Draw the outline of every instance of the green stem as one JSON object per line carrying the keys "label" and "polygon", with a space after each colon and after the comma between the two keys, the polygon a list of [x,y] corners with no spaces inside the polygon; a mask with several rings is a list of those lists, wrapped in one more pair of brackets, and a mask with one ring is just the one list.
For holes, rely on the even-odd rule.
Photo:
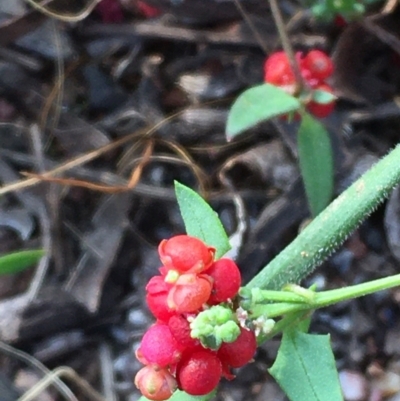
{"label": "green stem", "polygon": [[278,290],[288,283],[296,283],[309,274],[339,247],[344,241],[359,225],[366,217],[370,215],[400,181],[400,144],[338,197],[305,228],[292,243],[288,246],[277,256],[256,276],[244,287],[248,289],[259,287],[267,289]]}
{"label": "green stem", "polygon": [[[288,291],[264,290],[256,288],[252,290],[251,299],[254,304],[265,302],[277,302],[300,303],[312,303],[314,299],[307,298],[294,292]],[[310,291],[313,295],[315,298],[315,292]]]}
{"label": "green stem", "polygon": [[400,285],[400,274],[395,275],[348,287],[316,293],[314,301],[314,305],[319,308],[334,304],[343,301],[363,296],[374,293],[378,291],[389,289]]}
{"label": "green stem", "polygon": [[340,302],[356,298],[398,286],[400,286],[400,274],[395,275],[352,286],[316,293],[314,298],[311,302],[306,300],[301,303],[282,302],[265,304],[255,304],[251,309],[251,318],[253,319],[262,316],[269,318],[274,318],[279,316],[302,312],[302,311],[313,310],[331,305]]}

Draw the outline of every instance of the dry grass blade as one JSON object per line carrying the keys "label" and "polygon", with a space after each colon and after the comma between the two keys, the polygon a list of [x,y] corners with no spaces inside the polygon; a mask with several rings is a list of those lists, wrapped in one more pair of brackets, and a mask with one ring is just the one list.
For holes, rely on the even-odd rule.
{"label": "dry grass blade", "polygon": [[[150,128],[146,127],[104,146],[82,155],[72,159],[69,161],[55,168],[40,175],[41,178],[33,177],[11,183],[0,188],[0,196],[9,193],[27,188],[34,185],[38,184],[48,178],[82,165],[97,158],[107,152],[115,149],[129,142],[134,139],[139,137],[143,138],[148,137],[155,133],[158,129],[182,114],[186,110],[184,109],[171,115],[154,125]],[[213,101],[204,104],[212,104],[217,103],[217,101]]]}
{"label": "dry grass blade", "polygon": [[86,5],[81,11],[76,14],[60,14],[53,11],[38,3],[33,0],[24,0],[34,8],[49,17],[57,19],[66,22],[77,22],[82,20],[87,17],[101,0],[93,0]]}
{"label": "dry grass blade", "polygon": [[85,380],[80,377],[72,368],[68,367],[58,367],[49,373],[33,387],[18,399],[17,401],[30,401],[38,396],[48,387],[61,377],[65,377],[74,382],[89,399],[96,401],[106,401],[104,397],[99,393]]}
{"label": "dry grass blade", "polygon": [[[13,357],[40,371],[46,376],[52,372],[48,369],[40,362],[36,359],[22,351],[16,349],[5,343],[0,341],[0,350],[4,353]],[[78,400],[68,387],[57,377],[55,377],[51,384],[53,384],[63,396],[66,400],[71,401],[78,401]]]}
{"label": "dry grass blade", "polygon": [[192,170],[197,179],[199,183],[199,187],[201,194],[205,195],[206,182],[207,175],[194,161],[187,151],[182,146],[177,143],[172,141],[160,140],[160,142],[164,144],[171,149],[177,154],[181,156],[182,158]]}
{"label": "dry grass blade", "polygon": [[146,147],[142,157],[137,167],[132,172],[130,180],[126,186],[108,186],[77,179],[65,178],[61,178],[49,177],[45,175],[26,172],[20,173],[28,177],[36,179],[40,181],[55,183],[62,185],[69,186],[76,186],[85,188],[106,193],[114,194],[126,191],[134,188],[137,184],[141,176],[143,169],[150,159],[153,149],[153,141],[151,140]]}

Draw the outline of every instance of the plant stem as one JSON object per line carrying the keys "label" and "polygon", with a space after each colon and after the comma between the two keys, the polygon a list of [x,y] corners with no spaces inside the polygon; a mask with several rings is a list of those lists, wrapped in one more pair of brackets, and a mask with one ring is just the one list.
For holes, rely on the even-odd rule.
{"label": "plant stem", "polygon": [[[262,301],[261,299],[251,307],[251,312],[252,318],[256,318],[260,316],[264,316],[268,318],[273,318],[284,315],[298,313],[302,311],[313,310],[331,305],[340,302],[356,298],[398,286],[400,286],[400,274],[386,277],[368,282],[342,288],[316,293],[314,298],[311,302],[304,299],[302,303],[298,302],[297,300],[272,303],[271,299],[267,298]],[[266,295],[270,291],[265,291]],[[261,303],[263,302],[269,302],[271,303]],[[281,293],[285,295],[284,291]]]}
{"label": "plant stem", "polygon": [[280,10],[278,5],[277,0],[268,0],[271,9],[272,15],[274,19],[283,48],[288,58],[291,67],[294,73],[296,81],[297,86],[296,93],[300,93],[304,87],[304,81],[298,64],[296,59],[294,50],[293,49],[288,35],[286,29]]}
{"label": "plant stem", "polygon": [[400,274],[398,274],[367,282],[343,288],[316,293],[314,303],[317,308],[324,307],[339,302],[363,296],[394,287],[400,286]]}
{"label": "plant stem", "polygon": [[248,289],[259,287],[260,288],[278,290],[288,283],[297,283],[309,274],[339,247],[367,216],[371,214],[384,199],[388,196],[390,192],[400,181],[400,145],[398,145],[391,152],[374,166],[336,199],[307,226],[290,245],[289,245],[277,256],[256,276],[244,287]]}

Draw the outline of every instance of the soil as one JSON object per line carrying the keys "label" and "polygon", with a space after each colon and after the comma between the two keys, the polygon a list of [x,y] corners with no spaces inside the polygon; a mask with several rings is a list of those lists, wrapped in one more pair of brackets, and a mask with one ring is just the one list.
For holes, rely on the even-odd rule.
{"label": "soil", "polygon": [[[233,243],[233,253],[246,283],[290,242],[310,217],[298,166],[296,140],[297,123],[278,119],[263,123],[228,142],[224,130],[230,105],[242,91],[263,81],[263,65],[267,55],[280,48],[280,42],[266,1],[170,0],[103,0],[92,12],[89,1],[45,0],[37,10],[21,0],[0,2],[0,253],[41,248],[47,252],[35,268],[0,278],[0,401],[13,401],[30,389],[38,390],[35,400],[54,401],[62,398],[97,399],[81,388],[82,379],[109,401],[136,401],[140,396],[132,381],[141,364],[133,356],[144,330],[154,321],[144,302],[144,286],[160,265],[156,247],[161,240],[184,231],[173,188],[174,179],[198,191],[218,213]],[[393,1],[377,5],[355,22],[317,21],[299,1],[281,0],[280,6],[293,47],[302,53],[316,47],[329,53],[335,62],[335,72],[329,82],[338,98],[336,109],[323,123],[331,136],[335,162],[335,195],[339,194],[400,141],[400,7]],[[400,401],[400,291],[394,289],[318,311],[313,318],[312,333],[330,333],[345,401]],[[396,189],[335,254],[302,283],[306,286],[316,283],[319,289],[336,288],[398,273],[400,258],[400,190]],[[280,344],[277,338],[259,347],[254,362],[238,370],[235,381],[222,381],[215,399],[223,401],[261,400],[286,400],[283,394],[268,373]],[[67,385],[58,383],[41,392],[36,385],[49,371],[57,368]]]}

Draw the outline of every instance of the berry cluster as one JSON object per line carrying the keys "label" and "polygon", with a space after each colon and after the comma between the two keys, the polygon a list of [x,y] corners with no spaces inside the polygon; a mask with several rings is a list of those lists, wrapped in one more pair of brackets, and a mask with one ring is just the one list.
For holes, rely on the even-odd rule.
{"label": "berry cluster", "polygon": [[192,395],[203,395],[212,391],[223,377],[230,379],[234,378],[229,369],[240,367],[252,360],[256,347],[256,338],[254,332],[236,323],[231,300],[237,295],[241,282],[241,276],[238,267],[232,260],[225,258],[214,260],[215,249],[208,246],[198,239],[183,234],[162,241],[159,246],[159,254],[163,265],[159,270],[161,274],[151,278],[146,287],[146,300],[150,310],[157,320],[144,335],[136,354],[137,358],[146,366],[139,371],[134,382],[144,396],[152,400],[167,400],[177,387]]}
{"label": "berry cluster", "polygon": [[[322,51],[316,50],[312,50],[304,56],[302,53],[297,53],[296,57],[303,78],[314,93],[316,90],[333,93],[333,89],[324,82],[332,75],[334,68],[333,63],[330,57]],[[289,93],[294,94],[296,87],[296,79],[287,56],[285,52],[279,51],[271,55],[266,61],[264,65],[264,81],[282,88]],[[326,117],[333,111],[335,104],[334,100],[327,103],[318,102],[315,98],[307,99],[306,106],[309,112],[320,118]]]}

